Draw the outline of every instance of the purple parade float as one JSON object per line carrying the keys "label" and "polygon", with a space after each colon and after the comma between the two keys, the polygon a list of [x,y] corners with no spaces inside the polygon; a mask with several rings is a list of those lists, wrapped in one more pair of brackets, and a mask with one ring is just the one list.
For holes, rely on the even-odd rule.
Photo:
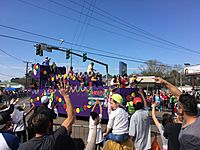
{"label": "purple parade float", "polygon": [[[40,102],[41,97],[47,95],[50,99],[50,104],[57,103],[58,105],[58,113],[61,114],[66,114],[66,105],[64,99],[60,94],[57,89],[56,85],[60,80],[64,80],[69,85],[69,95],[71,99],[72,103],[74,107],[74,111],[76,114],[76,116],[86,117],[89,118],[91,109],[97,99],[101,102],[103,109],[103,119],[108,119],[108,103],[109,97],[113,87],[97,85],[93,86],[89,84],[91,86],[86,86],[80,83],[80,82],[76,77],[66,74],[66,68],[64,67],[56,67],[56,69],[51,67],[52,66],[45,66],[38,64],[33,64],[32,67],[32,86],[30,96],[30,102],[35,104],[37,106],[41,105],[41,100]],[[124,100],[123,105],[126,106],[127,102],[128,102],[132,101],[134,97],[139,96],[138,91],[138,89],[134,88],[119,88],[114,92],[121,94]],[[86,78],[87,82],[91,82],[90,78]],[[98,109],[97,107],[97,111],[99,111]]]}

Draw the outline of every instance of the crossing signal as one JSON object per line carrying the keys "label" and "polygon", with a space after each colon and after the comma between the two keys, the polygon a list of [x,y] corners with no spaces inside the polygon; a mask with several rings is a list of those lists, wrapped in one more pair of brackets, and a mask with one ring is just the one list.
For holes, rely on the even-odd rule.
{"label": "crossing signal", "polygon": [[66,59],[69,59],[70,57],[70,50],[67,50],[66,53]]}
{"label": "crossing signal", "polygon": [[87,59],[87,53],[83,53],[83,61],[84,63]]}
{"label": "crossing signal", "polygon": [[43,56],[43,50],[41,48],[41,44],[37,44],[36,47],[36,55]]}

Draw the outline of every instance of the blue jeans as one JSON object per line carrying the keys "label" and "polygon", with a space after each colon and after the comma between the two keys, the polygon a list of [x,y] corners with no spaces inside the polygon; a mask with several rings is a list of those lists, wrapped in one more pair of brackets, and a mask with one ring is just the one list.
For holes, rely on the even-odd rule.
{"label": "blue jeans", "polygon": [[129,135],[128,134],[116,135],[118,134],[109,133],[106,137],[105,141],[110,140],[117,142],[121,142],[126,141],[129,137]]}

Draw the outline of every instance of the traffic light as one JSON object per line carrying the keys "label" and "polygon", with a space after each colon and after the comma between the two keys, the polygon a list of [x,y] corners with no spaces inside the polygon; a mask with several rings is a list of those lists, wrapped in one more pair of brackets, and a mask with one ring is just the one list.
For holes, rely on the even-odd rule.
{"label": "traffic light", "polygon": [[37,44],[36,47],[36,55],[43,56],[43,50],[41,48],[41,44]]}
{"label": "traffic light", "polygon": [[83,53],[83,61],[84,63],[87,59],[87,53]]}
{"label": "traffic light", "polygon": [[69,59],[70,57],[70,50],[67,50],[66,53],[66,59]]}

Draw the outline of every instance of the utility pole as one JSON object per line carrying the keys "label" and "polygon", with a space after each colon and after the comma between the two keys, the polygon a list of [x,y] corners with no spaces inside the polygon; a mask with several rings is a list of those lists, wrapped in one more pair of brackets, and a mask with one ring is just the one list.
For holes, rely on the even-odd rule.
{"label": "utility pole", "polygon": [[28,72],[28,67],[29,63],[33,63],[32,62],[24,61],[25,64],[26,62],[26,72],[25,76],[26,76],[25,88],[27,89],[27,84]]}

